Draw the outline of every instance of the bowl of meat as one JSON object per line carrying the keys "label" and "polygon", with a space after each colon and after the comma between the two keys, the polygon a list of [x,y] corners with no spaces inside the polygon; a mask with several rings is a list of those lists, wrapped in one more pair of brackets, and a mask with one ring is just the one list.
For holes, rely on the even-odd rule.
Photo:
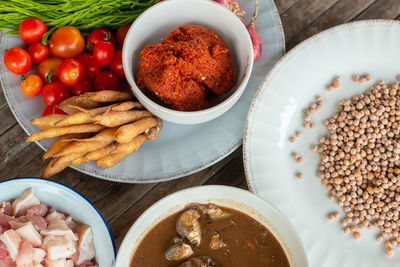
{"label": "bowl of meat", "polygon": [[132,25],[126,37],[123,49],[123,65],[126,76],[131,89],[139,101],[152,113],[164,120],[180,124],[199,124],[216,118],[231,108],[239,99],[246,87],[253,67],[253,49],[250,37],[243,23],[233,12],[221,5],[211,1],[195,0],[170,0],[158,3],[141,14]]}
{"label": "bowl of meat", "polygon": [[288,220],[269,204],[247,191],[227,186],[201,186],[180,191],[164,198],[157,202],[141,215],[129,230],[122,243],[116,261],[116,267],[151,266],[165,267],[226,266],[234,267],[251,266],[287,267],[292,266],[304,267],[308,266],[307,258],[300,239]]}
{"label": "bowl of meat", "polygon": [[113,266],[115,258],[115,252],[108,226],[96,208],[86,199],[75,191],[61,184],[47,180],[35,178],[23,178],[0,182],[0,266],[5,267],[25,266],[40,267],[75,267],[94,267]]}

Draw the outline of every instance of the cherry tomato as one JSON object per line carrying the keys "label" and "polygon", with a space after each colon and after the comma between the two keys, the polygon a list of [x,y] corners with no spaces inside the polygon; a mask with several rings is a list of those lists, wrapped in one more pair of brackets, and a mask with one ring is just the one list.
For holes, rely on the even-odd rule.
{"label": "cherry tomato", "polygon": [[49,48],[39,42],[35,42],[37,43],[32,43],[28,48],[28,53],[30,54],[32,61],[34,64],[38,64],[44,60],[49,57],[50,53]]}
{"label": "cherry tomato", "polygon": [[22,92],[27,96],[32,97],[34,97],[40,94],[42,90],[43,86],[43,82],[40,76],[36,74],[30,74],[26,76],[22,74],[21,88]]}
{"label": "cherry tomato", "polygon": [[5,54],[4,55],[4,63],[7,68],[12,72],[16,74],[25,74],[30,70],[32,63],[31,57],[27,51],[21,48],[17,47],[10,48],[12,49],[7,50]]}
{"label": "cherry tomato", "polygon": [[52,105],[50,105],[45,108],[42,114],[42,117],[54,114],[61,114],[66,115],[66,113],[60,109],[56,107],[56,105],[54,104]]}
{"label": "cherry tomato", "polygon": [[121,89],[121,82],[120,78],[116,74],[111,71],[101,71],[96,77],[94,82],[94,86],[96,90],[96,91],[109,90],[120,91]]}
{"label": "cherry tomato", "polygon": [[42,94],[43,98],[44,101],[47,106],[52,105],[56,105],[63,101],[67,99],[71,96],[70,90],[60,82],[56,81],[51,83],[46,84],[43,88]]}
{"label": "cherry tomato", "polygon": [[99,41],[99,42],[95,44],[93,51],[94,60],[99,66],[103,66],[107,65],[111,63],[114,57],[115,49],[114,51],[114,46],[111,42],[107,41]]}
{"label": "cherry tomato", "polygon": [[123,46],[124,41],[127,33],[131,25],[131,24],[121,26],[117,31],[116,36],[116,41],[120,48],[124,47]]}
{"label": "cherry tomato", "polygon": [[38,18],[32,17],[33,18],[28,18],[21,22],[19,26],[19,33],[20,37],[24,42],[31,43],[38,42],[40,41],[47,30],[47,28],[44,22]]}
{"label": "cherry tomato", "polygon": [[87,43],[86,46],[89,51],[93,51],[93,49],[96,43],[97,43],[100,41],[109,41],[113,43],[115,43],[114,36],[112,32],[108,29],[104,28],[98,28],[90,33],[87,39]]}
{"label": "cherry tomato", "polygon": [[85,79],[94,79],[97,74],[102,70],[100,66],[95,63],[94,58],[90,53],[84,53],[78,56],[78,60],[80,61],[84,68]]}
{"label": "cherry tomato", "polygon": [[50,83],[57,80],[58,80],[58,68],[62,61],[62,60],[58,58],[51,57],[46,59],[40,63],[37,69],[37,74],[39,74],[45,83]]}
{"label": "cherry tomato", "polygon": [[122,50],[117,50],[116,49],[115,54],[113,61],[112,61],[109,66],[111,70],[121,77],[121,78],[125,78],[125,75],[122,62]]}
{"label": "cherry tomato", "polygon": [[70,58],[71,59],[66,59],[59,65],[58,70],[58,75],[59,79],[64,85],[69,86],[73,86],[82,81],[84,77],[84,70],[83,66],[78,60]]}
{"label": "cherry tomato", "polygon": [[94,87],[92,82],[89,80],[84,80],[79,83],[73,86],[72,89],[72,94],[75,95],[79,95],[83,93],[88,92],[94,91]]}
{"label": "cherry tomato", "polygon": [[84,51],[85,43],[84,39],[78,29],[72,26],[66,26],[56,30],[52,35],[50,39],[50,50],[51,54],[57,57],[64,58],[71,58],[77,56]]}

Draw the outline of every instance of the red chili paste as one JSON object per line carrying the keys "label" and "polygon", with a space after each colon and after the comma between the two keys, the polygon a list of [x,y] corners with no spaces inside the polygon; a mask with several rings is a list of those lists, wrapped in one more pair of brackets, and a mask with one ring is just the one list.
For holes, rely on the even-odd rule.
{"label": "red chili paste", "polygon": [[212,95],[219,95],[229,91],[234,85],[235,76],[232,62],[229,56],[229,51],[221,37],[214,32],[202,26],[196,25],[184,25],[170,32],[168,38],[163,39],[161,43],[154,46],[150,45],[146,46],[140,53],[140,61],[136,79],[139,88],[146,88],[156,94],[161,100],[170,105],[174,109],[182,111],[193,111],[205,109],[209,107],[208,100]]}

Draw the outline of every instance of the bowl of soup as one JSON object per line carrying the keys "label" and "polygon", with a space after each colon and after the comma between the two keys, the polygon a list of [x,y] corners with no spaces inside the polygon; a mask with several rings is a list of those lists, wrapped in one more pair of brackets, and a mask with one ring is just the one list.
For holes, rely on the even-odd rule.
{"label": "bowl of soup", "polygon": [[295,267],[309,266],[306,255],[300,239],[289,221],[273,207],[263,200],[247,191],[231,187],[214,185],[196,187],[180,191],[170,195],[160,200],[143,213],[132,226],[122,242],[116,261],[116,267],[150,266],[167,267],[218,266],[240,267],[244,266]]}

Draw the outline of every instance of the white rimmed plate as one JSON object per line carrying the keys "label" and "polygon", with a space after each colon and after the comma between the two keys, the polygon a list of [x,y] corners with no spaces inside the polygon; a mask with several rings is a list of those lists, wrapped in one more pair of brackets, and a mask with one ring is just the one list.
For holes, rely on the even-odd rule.
{"label": "white rimmed plate", "polygon": [[[400,252],[395,248],[396,257],[388,257],[385,253],[383,246],[375,241],[376,232],[365,230],[361,231],[362,236],[361,240],[354,240],[351,235],[344,235],[338,220],[331,223],[326,217],[329,212],[337,210],[342,212],[334,202],[329,200],[325,189],[316,177],[319,156],[310,150],[311,144],[317,144],[318,137],[327,133],[321,122],[336,112],[339,99],[347,98],[365,91],[372,82],[381,79],[392,83],[400,72],[400,55],[399,51],[400,33],[400,25],[399,21],[379,20],[368,20],[341,25],[322,32],[308,39],[287,53],[271,70],[259,89],[252,103],[246,124],[244,140],[244,164],[249,187],[252,191],[276,207],[290,220],[301,237],[309,258],[310,265],[314,267],[378,267],[395,266],[400,263]],[[310,117],[317,126],[315,130],[302,128],[302,110],[315,100],[315,95],[321,95],[326,104],[323,110]],[[371,74],[373,78],[371,82],[362,84],[353,82],[351,78],[352,74],[367,74]],[[341,76],[341,88],[329,93],[325,88],[336,75]],[[288,138],[301,128],[303,136],[294,143],[289,142]],[[304,157],[304,164],[297,164],[291,156],[291,152],[297,152]],[[305,175],[301,181],[294,176],[299,170]]]}
{"label": "white rimmed plate", "polygon": [[[94,162],[72,167],[77,170],[92,176],[108,180],[131,183],[161,182],[185,176],[201,170],[223,159],[241,145],[245,120],[252,99],[259,85],[267,72],[282,55],[284,51],[284,37],[279,15],[272,0],[262,0],[260,4],[259,16],[256,23],[256,28],[262,40],[264,52],[259,60],[254,66],[247,88],[237,103],[225,114],[217,119],[207,123],[193,126],[186,126],[166,123],[157,141],[147,142],[136,152],[130,155],[116,166],[110,169],[102,169],[97,167]],[[3,62],[3,57],[5,50],[14,46],[21,46],[22,42],[19,38],[6,36],[0,31],[0,77],[4,93],[12,112],[23,129],[29,134],[39,129],[30,124],[30,118],[39,117],[45,107],[41,95],[33,99],[23,95],[20,89],[20,78],[5,69]],[[253,14],[255,0],[240,0],[241,8],[249,12],[247,19]],[[45,150],[51,144],[51,140],[44,140],[36,143]]]}
{"label": "white rimmed plate", "polygon": [[133,253],[147,233],[158,223],[170,215],[182,210],[185,206],[191,203],[197,203],[204,204],[211,203],[241,211],[266,226],[277,239],[283,248],[292,267],[304,267],[308,266],[306,254],[300,240],[289,221],[283,216],[272,206],[248,191],[232,187],[212,185],[214,186],[200,186],[179,191],[164,198],[153,205],[142,214],[131,227],[124,239],[119,250],[115,267],[124,267],[129,266]]}
{"label": "white rimmed plate", "polygon": [[66,186],[59,183],[38,178],[21,178],[0,182],[0,201],[6,201],[17,198],[23,191],[30,187],[33,189],[34,193],[40,200],[44,204],[48,206],[55,207],[57,211],[69,214],[77,221],[87,224],[92,228],[95,248],[96,250],[96,260],[100,267],[109,267],[113,266],[115,258],[115,250],[110,232],[107,224],[101,214],[93,204],[77,192]]}

